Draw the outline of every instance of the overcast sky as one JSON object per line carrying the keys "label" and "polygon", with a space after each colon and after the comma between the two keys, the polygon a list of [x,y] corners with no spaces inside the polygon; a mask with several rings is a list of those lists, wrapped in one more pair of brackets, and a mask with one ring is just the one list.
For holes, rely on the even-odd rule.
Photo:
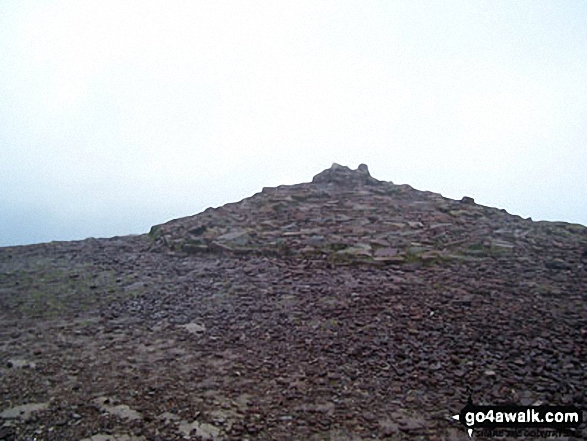
{"label": "overcast sky", "polygon": [[466,194],[482,204],[499,207],[527,218],[587,223],[587,1],[488,1],[256,1],[21,1],[0,1],[0,246],[143,233],[152,225],[246,198],[267,186],[305,182],[335,162],[355,168],[365,162],[374,177],[459,199]]}

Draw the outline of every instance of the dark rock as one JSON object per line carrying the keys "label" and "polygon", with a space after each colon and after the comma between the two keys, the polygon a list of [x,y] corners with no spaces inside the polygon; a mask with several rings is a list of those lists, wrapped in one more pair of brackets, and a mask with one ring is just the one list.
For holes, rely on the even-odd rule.
{"label": "dark rock", "polygon": [[17,439],[16,437],[17,433],[15,428],[10,426],[0,426],[0,440],[7,441],[12,441]]}
{"label": "dark rock", "polygon": [[190,254],[196,254],[205,253],[209,251],[210,250],[209,246],[202,243],[186,243],[182,245],[182,250],[187,253]]}
{"label": "dark rock", "polygon": [[545,262],[546,267],[550,269],[561,270],[566,270],[571,268],[571,266],[561,259],[560,258],[556,258]]}
{"label": "dark rock", "polygon": [[189,233],[195,236],[199,236],[204,233],[207,229],[208,228],[204,225],[202,225],[195,228],[191,228],[193,229],[189,230]]}
{"label": "dark rock", "polygon": [[379,184],[379,181],[371,177],[368,168],[365,164],[361,164],[358,169],[354,171],[347,167],[334,163],[331,167],[314,176],[312,182],[317,184],[322,183],[331,183],[344,186],[373,185]]}
{"label": "dark rock", "polygon": [[370,176],[369,170],[367,165],[362,163],[362,164],[359,165],[357,171],[362,173],[365,175]]}

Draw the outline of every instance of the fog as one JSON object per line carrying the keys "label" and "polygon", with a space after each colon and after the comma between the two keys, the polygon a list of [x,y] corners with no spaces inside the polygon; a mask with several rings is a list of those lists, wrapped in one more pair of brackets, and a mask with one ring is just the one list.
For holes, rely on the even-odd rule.
{"label": "fog", "polygon": [[305,182],[335,162],[355,168],[365,162],[374,177],[459,199],[466,194],[480,203],[536,220],[557,220],[587,224],[587,5],[584,1],[372,2],[281,2],[33,1],[0,1],[0,246],[143,233],[153,225],[247,197],[267,186]]}

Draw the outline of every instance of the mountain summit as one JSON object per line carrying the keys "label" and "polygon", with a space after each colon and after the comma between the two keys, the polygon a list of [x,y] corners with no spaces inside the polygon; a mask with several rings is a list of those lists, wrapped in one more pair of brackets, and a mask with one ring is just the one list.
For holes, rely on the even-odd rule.
{"label": "mountain summit", "polygon": [[331,168],[327,169],[315,176],[312,181],[314,183],[329,183],[352,186],[353,185],[375,185],[381,183],[372,177],[369,172],[367,164],[361,164],[356,171],[354,171],[345,166],[334,163]]}
{"label": "mountain summit", "polygon": [[264,188],[262,192],[238,202],[207,210],[200,214],[153,227],[150,234],[155,240],[155,249],[189,253],[223,252],[242,254],[299,255],[342,263],[387,264],[431,264],[445,260],[478,261],[489,259],[512,262],[521,265],[545,265],[562,269],[571,268],[579,264],[586,249],[585,227],[573,224],[533,221],[509,214],[504,210],[478,205],[469,196],[456,201],[431,192],[419,191],[407,185],[398,185],[372,178],[367,166],[363,163],[355,170],[336,164],[314,176],[311,183]]}
{"label": "mountain summit", "polygon": [[[306,183],[268,188],[246,199],[153,227],[146,235],[0,248],[0,439],[119,440],[400,440],[445,440],[470,439],[461,424],[452,419],[472,398],[475,404],[560,405],[586,406],[587,358],[587,227],[566,223],[536,222],[476,203],[470,196],[457,200],[372,178],[365,164],[354,170],[335,164]],[[579,440],[587,437],[584,424],[575,433]]]}

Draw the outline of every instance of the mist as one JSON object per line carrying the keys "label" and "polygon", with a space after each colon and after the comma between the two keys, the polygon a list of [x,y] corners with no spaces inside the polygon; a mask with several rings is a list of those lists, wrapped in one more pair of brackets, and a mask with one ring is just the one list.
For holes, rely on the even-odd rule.
{"label": "mist", "polygon": [[0,246],[144,233],[153,225],[247,197],[267,186],[305,182],[335,162],[355,168],[365,162],[375,178],[439,193],[458,200],[467,194],[481,204],[502,208],[524,217],[587,224],[587,35],[587,5],[582,1],[402,2],[168,2],[60,1],[28,2],[8,0],[0,4]]}

